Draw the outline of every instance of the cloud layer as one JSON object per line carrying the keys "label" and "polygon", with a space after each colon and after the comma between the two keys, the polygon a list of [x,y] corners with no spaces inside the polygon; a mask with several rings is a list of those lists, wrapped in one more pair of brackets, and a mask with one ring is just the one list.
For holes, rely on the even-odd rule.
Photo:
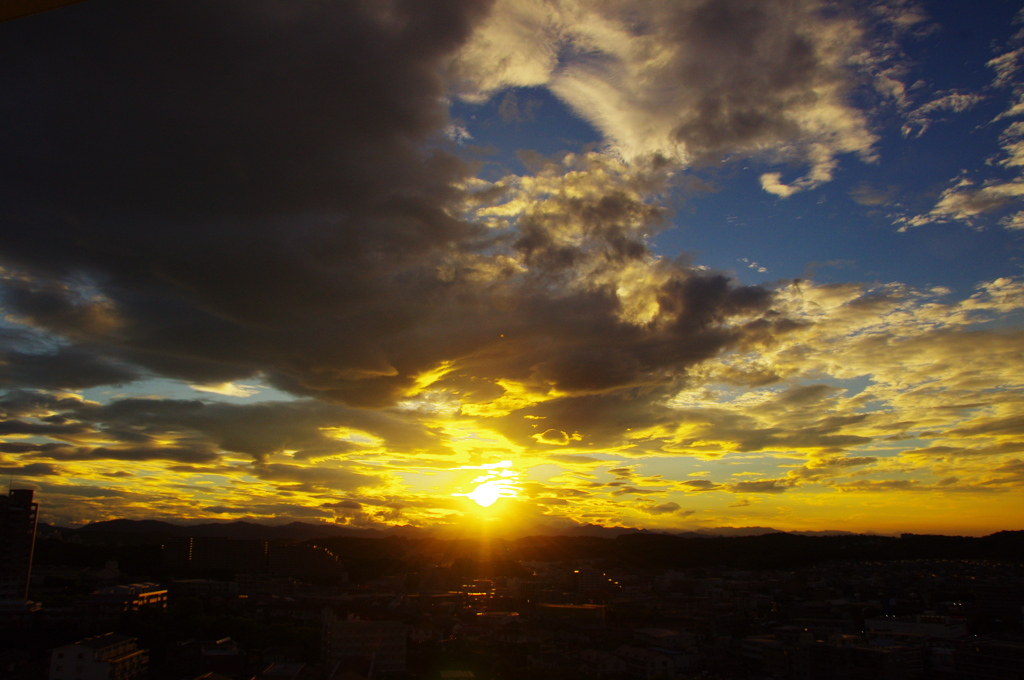
{"label": "cloud layer", "polygon": [[[0,302],[0,466],[44,491],[48,511],[63,522],[126,515],[261,517],[329,519],[353,525],[450,522],[466,511],[475,469],[509,459],[517,479],[512,506],[524,521],[675,526],[679,523],[801,521],[795,509],[820,508],[807,522],[835,521],[857,496],[916,493],[929,498],[1007,493],[1020,488],[1021,426],[1020,279],[994,276],[962,299],[939,287],[784,280],[758,286],[658,250],[657,237],[671,228],[690,171],[734,160],[755,160],[761,188],[782,199],[829,183],[845,154],[873,163],[879,140],[861,96],[899,113],[911,136],[924,137],[935,115],[967,111],[980,97],[957,91],[915,107],[894,61],[896,37],[926,22],[909,3],[837,11],[807,0],[624,3],[403,0],[286,6],[276,2],[92,2],[0,26],[0,154]],[[547,157],[523,153],[525,173],[483,164],[462,148],[469,133],[447,114],[451,96],[479,103],[494,98],[505,125],[529,124],[537,107],[514,99],[516,87],[545,87],[599,132],[602,145]],[[1016,201],[1013,181],[975,185],[966,176],[907,226],[985,213]],[[1006,54],[992,62],[998,87],[1011,87],[1016,61]],[[1014,123],[1006,130],[1002,168],[1017,167]],[[169,384],[175,394],[147,394],[147,386]],[[875,206],[886,202],[866,189],[858,195]]]}

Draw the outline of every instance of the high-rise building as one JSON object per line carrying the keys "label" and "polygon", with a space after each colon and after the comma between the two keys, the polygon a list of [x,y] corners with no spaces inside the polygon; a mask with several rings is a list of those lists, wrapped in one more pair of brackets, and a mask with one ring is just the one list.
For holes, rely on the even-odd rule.
{"label": "high-rise building", "polygon": [[31,570],[38,512],[38,503],[33,502],[33,491],[26,489],[12,489],[6,497],[0,496],[0,600],[27,600]]}

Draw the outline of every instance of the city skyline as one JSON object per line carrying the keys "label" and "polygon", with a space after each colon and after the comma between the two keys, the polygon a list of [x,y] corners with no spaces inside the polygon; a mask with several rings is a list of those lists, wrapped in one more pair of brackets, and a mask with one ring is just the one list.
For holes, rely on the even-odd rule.
{"label": "city skyline", "polygon": [[493,528],[594,525],[676,531],[757,525],[784,530],[983,535],[1024,528],[1024,9],[1000,0],[964,11],[955,2],[770,0],[604,0],[448,0],[296,3],[87,1],[0,23],[0,471],[36,495],[40,521],[69,526],[116,518],[186,521],[331,522],[354,528],[458,526],[484,521]]}

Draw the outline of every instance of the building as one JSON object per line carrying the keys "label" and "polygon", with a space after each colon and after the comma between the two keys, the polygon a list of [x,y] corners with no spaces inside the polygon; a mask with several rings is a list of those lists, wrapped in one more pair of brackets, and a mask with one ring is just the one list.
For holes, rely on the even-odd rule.
{"label": "building", "polygon": [[329,610],[325,615],[323,623],[323,642],[322,653],[329,666],[359,671],[371,677],[406,672],[406,644],[408,628],[402,623],[391,621],[366,621],[354,619],[338,620]]}
{"label": "building", "polygon": [[167,591],[154,583],[135,583],[109,587],[98,590],[76,603],[75,608],[81,611],[90,620],[116,619],[128,612],[145,608],[162,610],[167,608]]}
{"label": "building", "polygon": [[108,633],[56,648],[51,650],[48,680],[141,680],[148,676],[148,650],[139,650],[136,638],[114,633]]}
{"label": "building", "polygon": [[[177,643],[171,654],[173,677],[192,678],[200,677],[204,674],[212,673],[233,678],[241,677],[247,661],[246,654],[232,638],[228,637],[214,641],[210,640],[202,641],[192,640]],[[166,677],[172,677],[170,673]]]}
{"label": "building", "polygon": [[31,571],[38,512],[38,503],[33,502],[33,491],[26,489],[12,489],[6,497],[0,496],[0,600],[28,600],[28,590]]}

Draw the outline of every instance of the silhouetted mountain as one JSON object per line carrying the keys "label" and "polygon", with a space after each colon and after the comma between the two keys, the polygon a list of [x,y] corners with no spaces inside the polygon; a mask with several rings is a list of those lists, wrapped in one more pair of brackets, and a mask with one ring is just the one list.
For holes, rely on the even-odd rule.
{"label": "silhouetted mountain", "polygon": [[738,537],[751,536],[758,536],[776,533],[782,533],[780,530],[766,527],[718,527],[716,528],[700,529],[693,532],[699,535],[706,536],[734,536]]}
{"label": "silhouetted mountain", "polygon": [[831,531],[782,533],[766,527],[728,527],[676,534],[590,525],[555,527],[542,525],[502,526],[500,537],[492,524],[480,523],[430,530],[407,526],[382,530],[353,528],[335,524],[294,522],[286,525],[266,525],[244,521],[183,525],[153,520],[114,520],[94,523],[77,530],[60,530],[63,535],[77,534],[93,544],[152,546],[172,537],[198,537],[243,540],[279,540],[312,541],[329,548],[350,565],[358,561],[359,569],[370,574],[394,560],[415,562],[422,551],[428,550],[449,556],[478,556],[485,542],[493,555],[501,554],[503,560],[597,560],[626,567],[655,568],[680,568],[726,566],[748,568],[793,568],[833,560],[983,559],[999,561],[1024,561],[1024,531],[1004,531],[981,538],[957,536],[904,534],[899,537]]}
{"label": "silhouetted mountain", "polygon": [[302,541],[333,536],[346,535],[369,537],[384,537],[385,533],[371,529],[357,529],[326,523],[317,524],[298,522],[282,525],[266,525],[243,521],[182,525],[154,520],[134,520],[118,519],[89,524],[76,531],[85,536],[113,535],[130,536],[146,536],[155,539],[170,537],[204,537],[243,540],[289,540]]}
{"label": "silhouetted mountain", "polygon": [[185,535],[181,533],[182,526],[156,520],[138,520],[117,519],[92,523],[78,529],[76,531],[83,534],[158,534],[174,536]]}

